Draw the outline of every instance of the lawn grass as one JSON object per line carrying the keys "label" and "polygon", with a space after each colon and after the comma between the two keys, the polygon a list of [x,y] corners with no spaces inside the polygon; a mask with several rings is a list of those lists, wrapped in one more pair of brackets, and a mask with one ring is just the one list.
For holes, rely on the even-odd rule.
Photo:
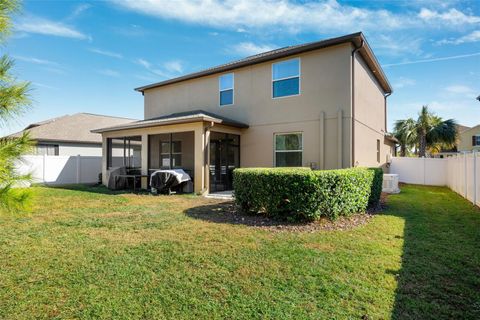
{"label": "lawn grass", "polygon": [[446,188],[403,186],[401,194],[389,196],[387,211],[373,218],[367,225],[346,231],[321,231],[313,233],[272,232],[247,226],[212,222],[196,218],[190,213],[201,205],[215,211],[218,202],[194,196],[159,196],[123,194],[112,194],[103,188],[77,187],[70,189],[33,187],[35,196],[32,213],[28,214],[0,213],[0,319],[53,318],[112,319],[146,319],[239,318],[292,319],[313,318],[358,319],[366,316],[370,319],[434,319],[451,318],[474,319],[480,316],[480,211]]}

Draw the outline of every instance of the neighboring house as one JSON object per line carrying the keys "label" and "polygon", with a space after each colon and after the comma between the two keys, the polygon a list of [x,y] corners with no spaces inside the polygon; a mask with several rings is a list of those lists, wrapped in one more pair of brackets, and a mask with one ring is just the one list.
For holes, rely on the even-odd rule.
{"label": "neighboring house", "polygon": [[102,140],[99,135],[91,132],[91,130],[101,127],[119,125],[134,121],[134,119],[115,117],[85,113],[79,113],[71,115],[67,115],[31,124],[22,131],[9,136],[19,136],[25,131],[29,132],[31,138],[35,143],[32,153],[38,155],[49,155],[72,156],[80,155],[85,156],[102,156]]}
{"label": "neighboring house", "polygon": [[458,151],[465,151],[480,150],[480,124],[478,125],[460,132],[459,134]]}
{"label": "neighboring house", "polygon": [[103,176],[106,183],[108,169],[129,161],[117,159],[112,155],[119,152],[115,147],[123,143],[125,157],[131,159],[135,149],[140,158],[136,160],[143,174],[164,168],[184,168],[193,178],[195,192],[212,192],[232,189],[232,170],[238,167],[308,166],[319,169],[345,168],[355,166],[384,166],[390,157],[396,144],[386,133],[386,98],[393,90],[362,33],[357,33],[336,38],[278,49],[180,77],[137,88],[144,96],[144,120],[92,131],[102,134],[104,150]]}

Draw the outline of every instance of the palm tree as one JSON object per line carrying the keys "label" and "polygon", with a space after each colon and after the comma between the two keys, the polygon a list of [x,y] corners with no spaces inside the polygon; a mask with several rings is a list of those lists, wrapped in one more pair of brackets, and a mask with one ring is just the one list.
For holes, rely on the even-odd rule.
{"label": "palm tree", "polygon": [[456,121],[452,119],[444,120],[428,110],[428,106],[422,106],[419,116],[417,120],[411,118],[404,120],[399,120],[395,123],[394,136],[399,140],[401,151],[401,156],[405,156],[408,149],[413,148],[418,149],[418,157],[425,157],[427,150],[432,152],[444,148],[451,147],[455,144],[457,137],[457,125]]}
{"label": "palm tree", "polygon": [[[31,141],[26,133],[19,138],[5,137],[0,139],[0,206],[9,209],[15,209],[22,208],[25,204],[28,197],[27,192],[13,189],[18,183],[29,179],[29,175],[20,174],[15,170],[15,166],[21,156],[27,152],[31,146]],[[4,125],[9,121],[24,113],[30,105],[29,92],[29,82],[19,82],[12,76],[10,72],[14,62],[5,55],[0,57],[0,126]],[[10,32],[11,22],[11,14],[18,9],[18,4],[17,0],[0,0],[0,45]]]}
{"label": "palm tree", "polygon": [[427,148],[430,148],[436,145],[441,144],[448,146],[452,146],[455,144],[457,137],[457,125],[456,121],[452,119],[444,120],[429,111],[427,106],[422,106],[419,116],[417,120],[416,127],[418,137],[419,153],[419,157],[425,157]]}
{"label": "palm tree", "polygon": [[415,128],[416,122],[411,118],[404,120],[398,120],[395,122],[394,133],[394,137],[399,141],[400,149],[400,156],[405,157],[407,153],[407,149],[410,149],[415,144],[416,138],[416,130]]}

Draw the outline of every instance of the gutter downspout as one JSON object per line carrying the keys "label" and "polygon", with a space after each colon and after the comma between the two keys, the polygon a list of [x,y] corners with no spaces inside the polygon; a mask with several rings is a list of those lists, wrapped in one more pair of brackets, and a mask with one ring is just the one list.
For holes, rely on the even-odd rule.
{"label": "gutter downspout", "polygon": [[393,93],[391,92],[384,94],[384,105],[385,121],[385,133],[387,133],[388,132],[387,127],[387,98]]}
{"label": "gutter downspout", "polygon": [[352,161],[351,166],[355,168],[355,56],[356,52],[363,48],[364,44],[364,40],[362,39],[359,47],[354,47],[356,48],[352,51],[351,58],[351,62],[352,70],[351,77],[352,75],[351,83],[352,87],[351,94],[352,94],[351,99],[351,105],[352,127],[351,150],[351,157]]}
{"label": "gutter downspout", "polygon": [[[385,94],[384,95],[384,117],[385,121],[384,126],[385,129],[384,134],[386,134],[388,133],[387,126],[387,99],[392,93],[393,92],[389,92]],[[396,156],[397,154],[397,143],[394,143],[394,152],[393,156]],[[389,166],[389,164],[387,164],[387,169]]]}

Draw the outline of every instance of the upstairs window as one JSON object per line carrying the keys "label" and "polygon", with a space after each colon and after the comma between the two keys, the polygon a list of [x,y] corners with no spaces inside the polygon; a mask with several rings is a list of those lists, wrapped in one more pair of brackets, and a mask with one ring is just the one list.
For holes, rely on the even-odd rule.
{"label": "upstairs window", "polygon": [[302,133],[286,133],[284,134],[275,134],[275,153],[274,158],[276,167],[302,167],[303,149]]}
{"label": "upstairs window", "polygon": [[473,136],[472,137],[472,146],[480,146],[480,135],[475,135]]}
{"label": "upstairs window", "polygon": [[228,73],[230,74],[225,74],[219,77],[219,96],[220,106],[232,105],[234,100],[234,74],[232,73]]}
{"label": "upstairs window", "polygon": [[58,156],[59,154],[59,145],[49,144],[37,144],[36,147],[36,154],[39,155]]}
{"label": "upstairs window", "polygon": [[272,64],[272,86],[273,98],[285,97],[287,96],[300,95],[300,59],[296,58],[297,59],[293,59]]}

